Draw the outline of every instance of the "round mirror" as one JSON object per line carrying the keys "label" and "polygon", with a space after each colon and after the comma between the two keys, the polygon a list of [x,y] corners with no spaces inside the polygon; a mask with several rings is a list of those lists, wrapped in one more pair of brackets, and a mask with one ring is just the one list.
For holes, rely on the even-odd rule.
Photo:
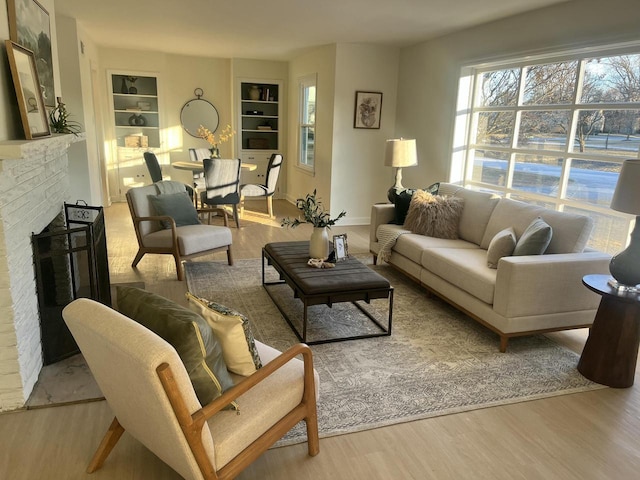
{"label": "round mirror", "polygon": [[198,137],[198,128],[202,125],[214,133],[219,126],[219,115],[213,104],[206,100],[199,98],[187,101],[182,108],[180,116],[182,125],[185,131],[192,136]]}

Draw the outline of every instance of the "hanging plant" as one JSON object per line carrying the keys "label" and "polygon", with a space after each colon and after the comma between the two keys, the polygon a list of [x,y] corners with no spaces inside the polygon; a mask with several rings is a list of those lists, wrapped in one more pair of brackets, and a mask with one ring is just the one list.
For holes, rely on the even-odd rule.
{"label": "hanging plant", "polygon": [[81,124],[75,121],[69,119],[69,114],[66,110],[65,104],[62,101],[61,97],[57,97],[57,106],[50,111],[49,116],[49,120],[53,133],[72,134],[77,135],[81,130]]}

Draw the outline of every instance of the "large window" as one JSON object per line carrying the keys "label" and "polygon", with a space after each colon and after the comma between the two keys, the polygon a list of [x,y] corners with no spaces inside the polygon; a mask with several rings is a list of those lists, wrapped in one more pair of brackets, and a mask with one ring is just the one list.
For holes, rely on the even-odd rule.
{"label": "large window", "polygon": [[316,107],[316,75],[310,75],[300,79],[299,86],[299,100],[300,104],[299,121],[299,157],[298,162],[301,167],[311,170],[314,168],[315,154],[315,129]]}
{"label": "large window", "polygon": [[590,215],[596,222],[589,246],[612,253],[620,251],[626,243],[632,218],[609,208],[623,159],[638,157],[640,144],[640,53],[640,45],[628,50],[570,53],[524,62],[513,62],[465,68],[461,80],[452,176],[471,187],[498,192],[506,196],[556,209]]}

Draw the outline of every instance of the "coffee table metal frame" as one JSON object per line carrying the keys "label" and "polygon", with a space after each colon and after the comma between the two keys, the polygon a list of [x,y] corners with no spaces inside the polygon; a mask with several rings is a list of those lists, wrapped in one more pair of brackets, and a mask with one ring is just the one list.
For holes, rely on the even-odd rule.
{"label": "coffee table metal frame", "polygon": [[[344,341],[385,336],[390,336],[392,329],[393,297],[394,290],[392,286],[382,289],[349,290],[344,292],[305,294],[288,273],[285,267],[281,266],[263,247],[262,252],[262,284],[276,306],[300,341],[309,345],[314,345]],[[377,333],[373,333],[343,337],[331,338],[311,341],[307,341],[308,307],[313,305],[326,304],[330,309],[334,303],[350,302],[369,318],[381,331]],[[303,304],[302,333],[296,328],[289,316],[278,302],[268,286],[286,284],[293,290],[294,298],[299,298]],[[363,301],[369,304],[372,298],[384,298],[379,295],[386,292],[389,300],[388,309],[388,322],[385,326],[361,305],[357,301]],[[265,264],[272,266],[280,274],[281,281],[265,282]]]}

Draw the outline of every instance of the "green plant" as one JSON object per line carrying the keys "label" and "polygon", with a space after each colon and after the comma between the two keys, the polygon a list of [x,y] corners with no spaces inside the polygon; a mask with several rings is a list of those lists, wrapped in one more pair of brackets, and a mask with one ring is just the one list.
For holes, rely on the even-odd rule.
{"label": "green plant", "polygon": [[299,217],[292,219],[287,217],[282,219],[281,226],[288,226],[294,228],[303,223],[311,223],[315,228],[330,227],[340,219],[346,215],[346,211],[342,211],[335,219],[331,219],[329,212],[325,211],[321,201],[316,198],[316,192],[315,188],[312,194],[307,194],[305,198],[298,198],[296,201],[296,207],[303,213],[303,220]]}
{"label": "green plant", "polygon": [[81,130],[81,124],[75,121],[69,119],[69,114],[66,110],[65,104],[62,101],[61,97],[57,97],[58,105],[49,112],[49,122],[54,133],[72,134],[77,135]]}

